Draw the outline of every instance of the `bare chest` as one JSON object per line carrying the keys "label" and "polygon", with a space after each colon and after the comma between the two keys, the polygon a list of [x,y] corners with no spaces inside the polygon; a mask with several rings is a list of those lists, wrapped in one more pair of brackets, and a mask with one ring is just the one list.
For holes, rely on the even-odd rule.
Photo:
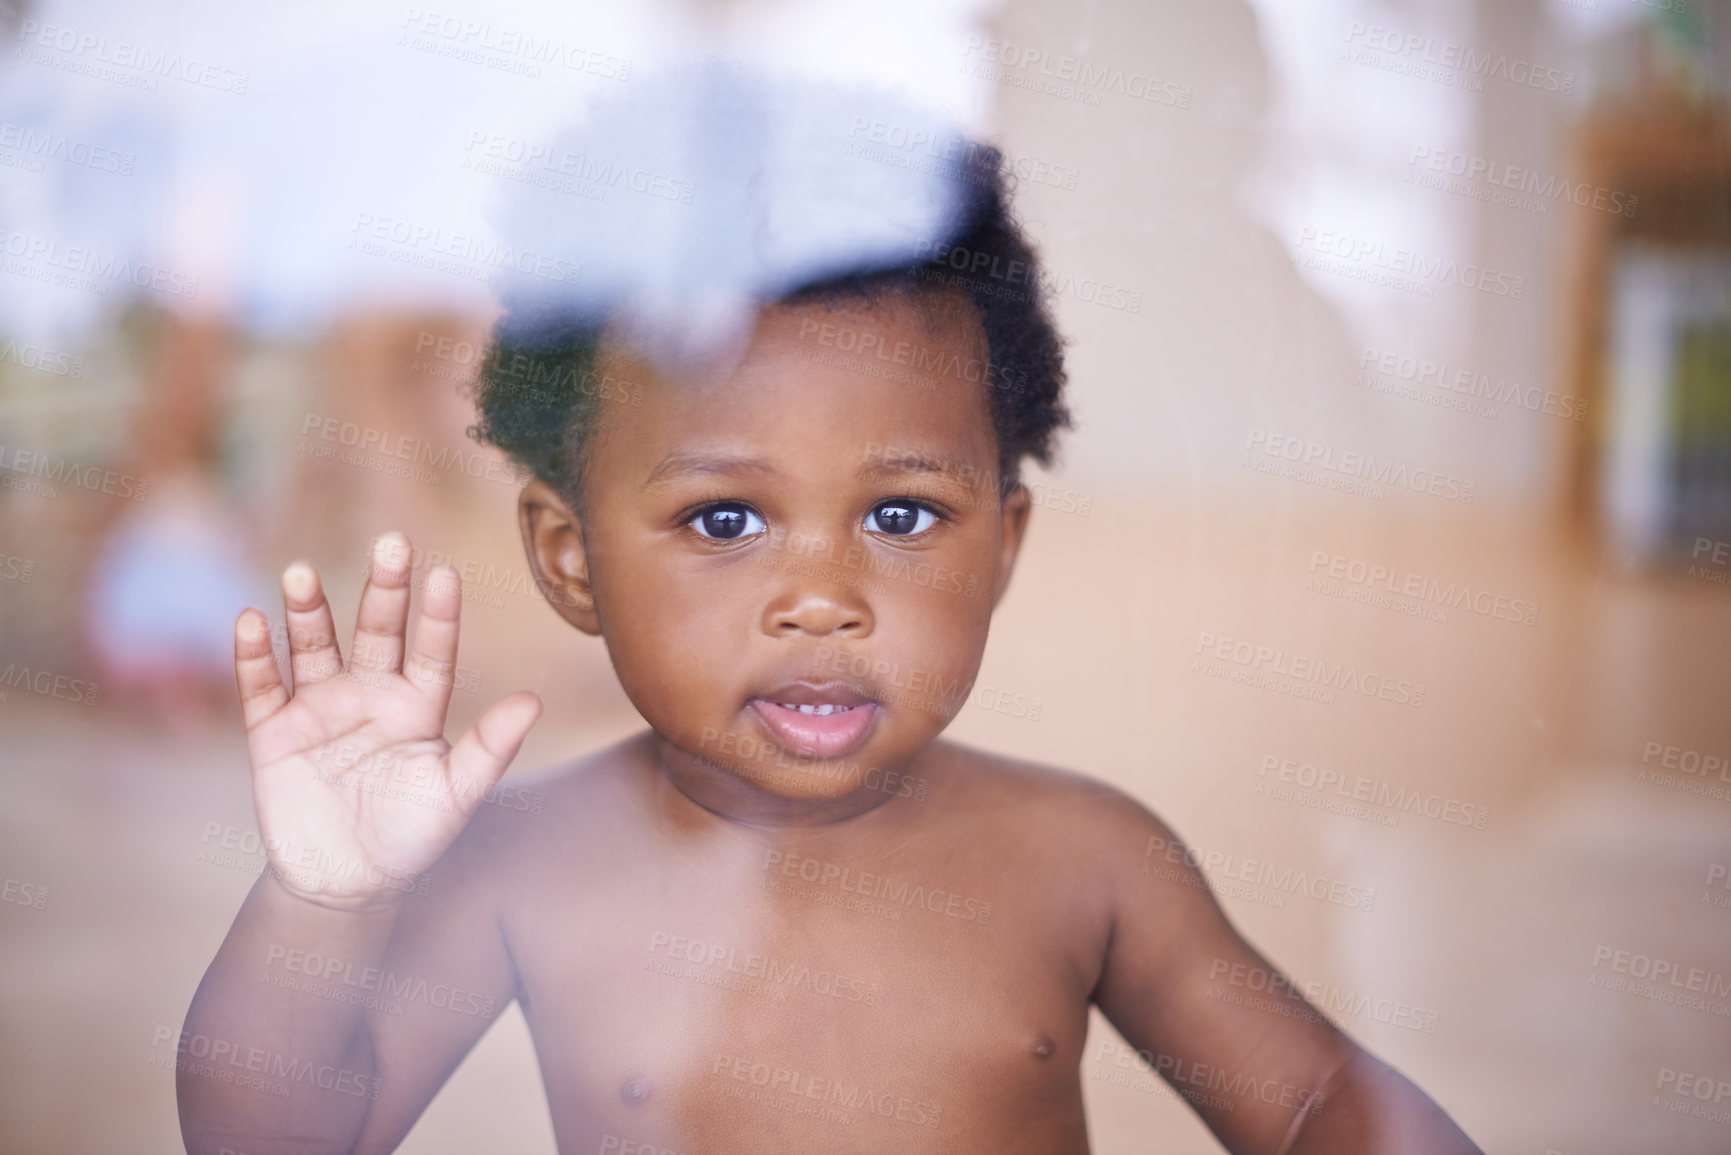
{"label": "bare chest", "polygon": [[1004,888],[1002,876],[961,863],[846,861],[834,856],[771,852],[759,858],[642,872],[601,887],[572,887],[564,915],[511,927],[512,948],[562,1150],[654,1155],[658,1152],[801,1150],[849,1151],[1084,1150],[1077,1066],[1086,1030],[1086,991],[1050,912]]}

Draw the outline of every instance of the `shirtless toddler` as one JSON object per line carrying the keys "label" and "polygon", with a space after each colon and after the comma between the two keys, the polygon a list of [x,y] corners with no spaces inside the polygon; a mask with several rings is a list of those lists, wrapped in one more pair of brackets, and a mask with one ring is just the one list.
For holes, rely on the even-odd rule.
{"label": "shirtless toddler", "polygon": [[[803,1152],[1086,1153],[1080,1066],[1091,1005],[1190,1103],[1228,1151],[1252,1153],[1471,1152],[1477,1149],[1425,1095],[1273,980],[1290,1016],[1208,997],[1210,985],[1240,966],[1279,974],[1234,931],[1176,836],[1136,800],[1087,777],[954,745],[939,736],[966,698],[1030,518],[1020,461],[1046,458],[1064,418],[1059,344],[1035,288],[1037,263],[1008,216],[999,190],[964,229],[912,266],[845,276],[766,300],[737,354],[673,370],[615,331],[503,326],[481,391],[482,433],[534,470],[518,508],[527,556],[540,587],[564,622],[604,641],[623,688],[648,725],[640,735],[534,778],[499,781],[544,706],[526,691],[504,698],[452,745],[442,736],[457,654],[460,583],[448,566],[429,575],[410,640],[410,543],[395,533],[379,538],[346,657],[316,571],[297,562],[282,574],[293,689],[281,679],[265,614],[249,609],[236,623],[236,658],[261,832],[272,855],[196,993],[180,1046],[216,1059],[182,1068],[177,1087],[189,1152],[391,1152],[501,1010],[517,1000],[534,1039],[559,1149],[572,1155]],[[275,1075],[286,1095],[210,1074],[212,1067]]]}

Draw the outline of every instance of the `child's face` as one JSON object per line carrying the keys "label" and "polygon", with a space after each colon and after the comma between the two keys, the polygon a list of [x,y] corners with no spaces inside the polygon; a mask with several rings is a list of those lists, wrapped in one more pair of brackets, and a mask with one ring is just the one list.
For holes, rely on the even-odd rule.
{"label": "child's face", "polygon": [[573,622],[602,634],[625,692],[655,730],[681,752],[709,760],[783,798],[828,799],[863,789],[896,789],[883,778],[932,741],[962,704],[978,670],[993,608],[1007,581],[1028,511],[1025,490],[998,501],[997,445],[980,374],[963,371],[986,361],[985,340],[974,313],[961,303],[930,318],[907,298],[887,298],[866,306],[775,306],[762,312],[740,363],[705,380],[668,381],[644,361],[615,351],[602,354],[606,373],[645,385],[640,405],[606,404],[589,452],[580,521],[542,484],[524,493],[524,530],[542,575],[576,593]]}

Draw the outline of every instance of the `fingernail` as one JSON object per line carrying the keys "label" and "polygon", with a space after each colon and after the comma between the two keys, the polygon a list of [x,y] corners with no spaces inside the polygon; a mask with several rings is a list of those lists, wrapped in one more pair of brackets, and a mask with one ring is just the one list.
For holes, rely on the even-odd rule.
{"label": "fingernail", "polygon": [[285,592],[296,601],[308,601],[316,594],[318,586],[316,571],[305,561],[297,561],[290,564],[283,572],[282,582]]}
{"label": "fingernail", "polygon": [[394,530],[379,537],[375,542],[373,550],[373,559],[381,565],[393,568],[402,565],[408,560],[409,544],[406,537]]}

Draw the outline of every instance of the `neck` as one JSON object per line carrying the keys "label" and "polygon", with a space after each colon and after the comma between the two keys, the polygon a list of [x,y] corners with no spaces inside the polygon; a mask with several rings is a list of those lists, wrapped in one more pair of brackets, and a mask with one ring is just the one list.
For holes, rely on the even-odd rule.
{"label": "neck", "polygon": [[[896,797],[895,791],[865,784],[865,773],[850,792],[834,796],[790,796],[768,789],[729,767],[689,752],[652,731],[648,738],[652,763],[674,788],[698,806],[727,820],[747,825],[771,827],[823,826],[842,822],[881,807]],[[890,781],[902,780],[892,774],[879,776]]]}

